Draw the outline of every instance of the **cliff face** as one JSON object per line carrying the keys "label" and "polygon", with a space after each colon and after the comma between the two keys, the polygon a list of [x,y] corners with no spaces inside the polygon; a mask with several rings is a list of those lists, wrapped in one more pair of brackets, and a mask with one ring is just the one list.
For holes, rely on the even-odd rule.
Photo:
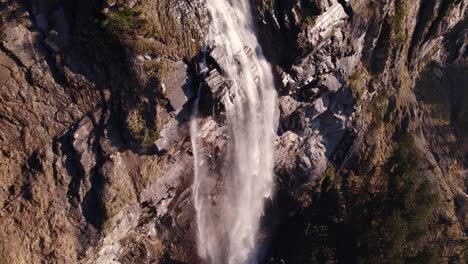
{"label": "cliff face", "polygon": [[[229,85],[222,77],[222,59],[215,49],[208,54],[209,76],[199,75],[203,42],[210,21],[203,1],[166,0],[162,1],[4,1],[0,1],[0,94],[0,258],[6,263],[108,263],[115,260],[124,263],[198,263],[195,241],[196,226],[191,192],[193,162],[188,123],[192,114],[195,93],[201,86],[200,111],[204,118],[206,148],[213,152],[210,162],[214,167],[222,160],[215,154],[224,148],[225,122],[220,98]],[[468,206],[466,185],[468,154],[468,111],[466,43],[466,0],[334,1],[252,0],[252,9],[263,49],[274,70],[279,100],[279,128],[275,146],[277,195],[266,211],[262,232],[269,245],[265,250],[265,263],[408,262],[463,263],[465,256]]]}

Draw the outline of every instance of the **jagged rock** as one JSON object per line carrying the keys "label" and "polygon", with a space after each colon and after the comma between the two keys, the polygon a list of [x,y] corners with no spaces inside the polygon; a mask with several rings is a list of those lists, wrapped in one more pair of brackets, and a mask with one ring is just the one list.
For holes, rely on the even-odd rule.
{"label": "jagged rock", "polygon": [[191,98],[193,97],[192,84],[191,86],[190,81],[187,77],[187,67],[183,61],[176,62],[175,68],[167,78],[162,78],[162,84],[165,88],[165,93],[171,104],[176,111],[177,114],[187,102]]}
{"label": "jagged rock", "polygon": [[205,81],[213,94],[216,94],[218,98],[221,91],[227,87],[229,87],[229,84],[216,69],[214,69],[209,72],[209,74],[205,79]]}
{"label": "jagged rock", "polygon": [[[161,137],[155,142],[156,148],[160,151],[168,150],[172,148],[174,144],[182,140],[186,136],[185,134],[188,129],[186,126],[185,129],[181,129],[182,124],[173,118],[160,132]],[[181,131],[181,130],[185,130],[186,131]]]}
{"label": "jagged rock", "polygon": [[[21,2],[5,0],[0,7],[2,46],[0,53],[0,176],[0,258],[7,263],[74,262],[91,263],[158,263],[198,263],[191,184],[193,175],[193,152],[189,135],[195,91],[200,91],[200,108],[209,108],[198,115],[205,154],[210,167],[220,166],[226,143],[227,128],[221,105],[216,105],[232,85],[222,76],[227,66],[222,50],[213,48],[209,70],[199,66],[198,75],[193,77],[190,66],[201,64],[199,55],[209,20],[203,1],[97,1],[111,13],[123,7],[141,9],[152,30],[137,39],[152,47],[138,55],[129,46],[130,42],[112,43],[126,51],[123,61],[106,57],[104,63],[97,63],[83,50],[103,44],[82,33],[95,30],[82,21],[94,20],[95,11],[89,3],[55,1],[48,3],[33,0],[32,11]],[[466,162],[451,154],[451,143],[460,151],[466,151],[466,140],[461,136],[464,122],[454,124],[463,108],[464,94],[458,81],[461,75],[451,78],[453,86],[438,85],[436,99],[445,99],[434,108],[414,85],[430,61],[441,65],[466,64],[466,35],[463,30],[466,17],[466,1],[422,2],[410,6],[400,26],[407,38],[392,31],[397,13],[393,1],[337,1],[318,0],[304,1],[254,0],[252,4],[264,50],[284,87],[279,98],[280,122],[275,147],[275,174],[279,196],[264,214],[267,221],[279,210],[282,217],[273,219],[274,227],[262,229],[262,237],[271,238],[272,247],[265,252],[273,263],[294,262],[287,256],[302,257],[290,248],[304,249],[310,257],[327,243],[319,243],[310,251],[303,242],[297,247],[297,237],[282,239],[283,230],[292,226],[304,236],[314,232],[314,224],[301,221],[319,219],[314,215],[302,215],[321,206],[328,208],[320,220],[321,242],[333,240],[330,229],[345,226],[351,198],[365,184],[360,161],[368,162],[377,173],[384,168],[385,154],[391,153],[398,137],[406,128],[413,131],[424,162],[419,171],[436,184],[433,189],[443,197],[434,226],[446,221],[451,223],[431,232],[439,241],[466,241]],[[122,120],[136,108],[137,123],[145,129],[157,127],[159,138],[147,148],[136,148],[124,137]],[[443,245],[443,256],[462,257],[463,247],[455,243]],[[311,207],[304,208],[293,200],[311,185]],[[434,78],[442,79],[454,69],[429,71]],[[320,204],[320,199],[331,196],[338,201],[332,206]],[[372,72],[373,60],[383,63],[382,71]],[[72,40],[78,39],[88,46],[78,47]],[[217,187],[219,180],[211,179],[206,183]],[[336,259],[320,252],[331,263]],[[341,214],[328,219],[332,210]],[[449,91],[457,96],[444,96],[443,91]],[[307,232],[300,230],[302,223],[308,227]],[[325,252],[337,252],[343,249],[334,248]],[[326,176],[330,185],[322,184]]]}
{"label": "jagged rock", "polygon": [[89,120],[85,119],[85,120],[81,122],[76,130],[73,135],[73,147],[77,153],[79,157],[82,168],[83,167],[85,175],[89,176],[92,168],[93,168],[96,162],[93,148],[94,142],[93,136],[91,132],[93,128],[92,124]]}
{"label": "jagged rock", "polygon": [[298,161],[299,168],[305,170],[302,172],[306,175],[311,175],[312,177],[320,175],[326,168],[327,164],[327,159],[325,154],[325,150],[326,150],[321,137],[317,136],[318,137],[310,137],[307,142],[304,146],[304,154],[299,156],[299,163]]}
{"label": "jagged rock", "polygon": [[42,53],[41,49],[35,48],[38,44],[38,33],[31,33],[25,26],[20,25],[7,29],[4,34],[4,38],[2,42],[6,49],[13,53],[21,62],[24,66],[29,67],[31,66],[42,57],[41,53]]}
{"label": "jagged rock", "polygon": [[312,25],[308,26],[305,32],[301,32],[300,38],[304,38],[302,45],[307,45],[311,47],[315,47],[323,40],[327,38],[332,34],[334,29],[344,22],[344,21],[348,16],[340,3],[336,2],[328,8],[325,12],[318,16]]}
{"label": "jagged rock", "polygon": [[324,96],[323,96],[314,101],[314,105],[313,103],[314,109],[314,114],[312,117],[312,119],[316,118],[318,116],[323,113],[328,109],[329,101],[328,96],[326,95]]}

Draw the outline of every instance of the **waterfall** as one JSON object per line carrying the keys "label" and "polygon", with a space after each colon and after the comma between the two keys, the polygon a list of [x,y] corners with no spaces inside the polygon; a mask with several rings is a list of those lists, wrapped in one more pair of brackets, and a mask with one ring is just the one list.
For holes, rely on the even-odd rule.
{"label": "waterfall", "polygon": [[[194,116],[191,123],[191,133],[194,157],[194,174],[193,193],[196,212],[198,253],[205,262],[220,264],[225,263],[232,264],[257,263],[257,244],[260,219],[263,214],[264,202],[271,197],[273,190],[274,141],[277,122],[275,112],[277,108],[277,98],[270,66],[263,56],[261,48],[255,35],[249,0],[207,0],[207,5],[211,18],[211,22],[207,39],[207,45],[222,53],[223,60],[220,64],[225,79],[231,84],[221,100],[225,107],[227,128],[227,149],[223,156],[222,168],[213,168],[208,165],[210,153],[207,153],[203,142],[209,128],[207,122],[203,123]],[[215,192],[215,188],[222,191]]]}

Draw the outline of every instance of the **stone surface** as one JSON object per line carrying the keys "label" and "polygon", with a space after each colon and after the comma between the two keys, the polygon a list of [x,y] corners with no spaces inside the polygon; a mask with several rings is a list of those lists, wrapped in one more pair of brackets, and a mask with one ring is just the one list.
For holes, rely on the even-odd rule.
{"label": "stone surface", "polygon": [[162,81],[165,88],[165,93],[170,102],[172,106],[176,111],[177,114],[187,102],[191,98],[194,96],[190,82],[187,76],[187,67],[183,61],[178,61],[174,70],[167,78],[163,78]]}
{"label": "stone surface", "polygon": [[316,18],[313,24],[308,26],[306,30],[300,34],[300,39],[301,38],[304,38],[304,43],[301,45],[308,45],[312,47],[316,46],[324,39],[328,38],[333,32],[334,28],[338,27],[340,23],[343,23],[347,16],[341,4],[336,1],[332,6],[324,8],[326,5],[321,5],[326,11]]}
{"label": "stone surface", "polygon": [[10,51],[24,66],[28,67],[32,66],[35,62],[39,60],[41,56],[40,54],[41,50],[33,46],[38,45],[38,34],[30,31],[26,29],[23,25],[17,25],[17,26],[9,28],[4,32],[4,36],[3,43],[4,47]]}
{"label": "stone surface", "polygon": [[[196,250],[196,226],[190,188],[193,175],[193,156],[189,132],[195,96],[200,95],[199,120],[203,130],[204,148],[211,167],[221,163],[227,129],[221,100],[229,90],[230,84],[223,76],[224,60],[222,51],[212,47],[207,67],[203,66],[201,53],[209,19],[203,1],[164,0],[160,1],[33,1],[27,6],[18,1],[6,0],[0,6],[1,29],[0,64],[0,241],[0,259],[6,263],[201,263]],[[428,231],[442,243],[442,254],[461,262],[467,226],[466,158],[467,141],[460,113],[466,114],[463,87],[466,70],[466,1],[424,1],[406,6],[406,10],[398,10],[394,1],[343,1],[327,0],[307,1],[253,0],[252,5],[260,40],[274,71],[279,95],[279,124],[275,146],[275,173],[278,195],[265,212],[266,225],[261,234],[274,245],[266,253],[274,264],[288,258],[290,248],[283,241],[295,246],[301,237],[283,239],[278,234],[286,227],[300,227],[304,220],[301,194],[309,192],[312,204],[330,188],[337,188],[337,207],[323,206],[343,214],[338,217],[324,220],[313,215],[305,215],[321,223],[320,234],[329,239],[328,229],[343,223],[354,195],[364,183],[363,162],[378,174],[404,130],[414,134],[416,147],[421,154],[421,175],[430,179],[442,201],[431,223],[450,223]],[[105,33],[93,21],[101,18],[100,7],[107,8],[105,15],[127,7],[140,10],[152,29],[140,35],[132,31],[118,41],[96,38]],[[427,83],[435,83],[438,89],[431,90]],[[398,21],[398,11],[405,15]]]}

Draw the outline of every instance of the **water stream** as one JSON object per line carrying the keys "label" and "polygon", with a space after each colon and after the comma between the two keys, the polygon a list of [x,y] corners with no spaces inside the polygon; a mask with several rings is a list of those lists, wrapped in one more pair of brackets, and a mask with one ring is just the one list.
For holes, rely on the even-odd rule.
{"label": "water stream", "polygon": [[[225,107],[227,127],[227,149],[223,155],[224,159],[220,169],[209,166],[207,148],[204,143],[209,123],[200,121],[195,114],[191,124],[191,132],[194,157],[194,168],[195,174],[193,187],[198,230],[198,253],[207,263],[220,264],[224,263],[233,264],[258,263],[257,245],[259,225],[266,199],[271,197],[273,190],[273,151],[276,123],[277,96],[275,90],[270,66],[263,56],[261,48],[255,35],[249,0],[207,0],[207,5],[211,18],[211,22],[206,44],[223,53],[222,59],[223,75],[231,84],[228,91],[221,100]],[[215,194],[215,188],[223,190]]]}

